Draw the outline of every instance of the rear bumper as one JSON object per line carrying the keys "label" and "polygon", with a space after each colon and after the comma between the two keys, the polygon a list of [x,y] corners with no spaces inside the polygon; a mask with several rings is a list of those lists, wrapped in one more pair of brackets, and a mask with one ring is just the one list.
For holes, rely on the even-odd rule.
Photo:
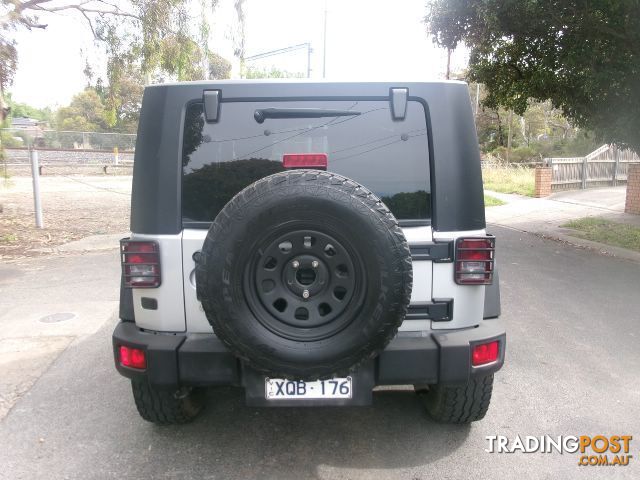
{"label": "rear bumper", "polygon": [[[400,332],[377,358],[354,374],[354,378],[361,377],[362,382],[372,387],[379,385],[425,385],[441,383],[452,384],[466,383],[471,377],[487,375],[500,369],[504,362],[506,338],[504,329],[499,319],[483,320],[478,327],[461,330],[422,332]],[[116,368],[124,377],[135,378],[146,377],[150,383],[160,387],[234,385],[246,387],[248,399],[253,386],[263,385],[262,377],[249,369],[230,353],[218,338],[212,334],[177,334],[155,333],[141,330],[132,322],[119,322],[113,334],[113,349]],[[500,340],[499,358],[496,362],[478,367],[471,366],[471,346],[493,340]],[[122,366],[118,360],[118,350],[121,345],[143,349],[147,357],[147,370],[141,371]]]}

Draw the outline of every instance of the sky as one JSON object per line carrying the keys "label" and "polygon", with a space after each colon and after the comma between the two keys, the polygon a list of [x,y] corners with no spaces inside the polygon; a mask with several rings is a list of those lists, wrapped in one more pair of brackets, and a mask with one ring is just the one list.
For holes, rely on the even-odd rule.
{"label": "sky", "polygon": [[[426,33],[422,18],[425,13],[425,0],[397,0],[393,2],[377,0],[247,0],[246,56],[308,42],[312,44],[311,65],[311,78],[322,78],[323,52],[323,32],[325,3],[327,11],[326,79],[370,81],[382,80],[415,81],[443,78],[446,66],[446,54],[444,50],[436,48]],[[94,43],[91,33],[82,17],[71,11],[42,18],[50,26],[44,31],[22,31],[17,34],[19,66],[11,91],[14,99],[37,107],[66,105],[86,84],[83,70],[87,57],[97,72],[104,68],[104,57]],[[234,24],[233,0],[222,0],[215,14],[210,47],[227,58],[233,54],[230,33]],[[307,51],[301,50],[250,63],[259,68],[275,67],[284,70],[307,73]],[[452,60],[452,71],[462,70],[467,60],[465,51],[454,52]]]}

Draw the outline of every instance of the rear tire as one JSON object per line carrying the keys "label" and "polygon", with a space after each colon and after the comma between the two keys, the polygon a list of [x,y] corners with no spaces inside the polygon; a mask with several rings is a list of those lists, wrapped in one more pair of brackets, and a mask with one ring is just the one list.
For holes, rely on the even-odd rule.
{"label": "rear tire", "polygon": [[184,424],[194,419],[200,412],[204,405],[204,389],[190,389],[170,390],[160,389],[151,385],[145,380],[132,380],[132,389],[135,402],[138,412],[144,420],[160,425]]}
{"label": "rear tire", "polygon": [[426,388],[416,386],[416,390],[430,416],[435,420],[442,423],[459,424],[465,424],[483,419],[486,414],[491,400],[493,383],[493,374],[478,378],[471,378],[466,385],[432,385]]}

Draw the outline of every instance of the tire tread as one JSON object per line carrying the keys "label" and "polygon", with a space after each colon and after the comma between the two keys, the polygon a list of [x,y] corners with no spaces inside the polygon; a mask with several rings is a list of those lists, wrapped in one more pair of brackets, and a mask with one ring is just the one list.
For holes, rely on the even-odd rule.
{"label": "tire tread", "polygon": [[175,391],[159,389],[151,385],[145,380],[131,380],[133,395],[138,412],[143,419],[158,425],[163,425],[182,424],[187,423],[194,419],[203,408],[203,392],[199,390],[193,390],[184,396],[176,398]]}
{"label": "tire tread", "polygon": [[418,392],[421,396],[428,412],[433,419],[441,423],[464,424],[483,419],[486,414],[490,404],[493,386],[493,374],[482,377],[471,378],[467,384],[461,385],[436,385],[430,386],[427,392]]}

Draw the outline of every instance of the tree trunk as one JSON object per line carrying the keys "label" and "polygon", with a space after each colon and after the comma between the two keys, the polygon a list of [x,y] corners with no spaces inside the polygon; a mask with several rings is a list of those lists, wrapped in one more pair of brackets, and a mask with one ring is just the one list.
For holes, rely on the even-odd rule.
{"label": "tree trunk", "polygon": [[512,136],[512,113],[510,110],[508,117],[508,128],[507,147],[506,158],[506,162],[509,163],[510,159],[511,144]]}
{"label": "tree trunk", "polygon": [[496,114],[498,126],[498,146],[504,146],[504,133],[500,115],[496,110]]}
{"label": "tree trunk", "polygon": [[450,66],[452,49],[451,48],[447,48],[447,56],[446,75],[446,80],[450,80]]}

